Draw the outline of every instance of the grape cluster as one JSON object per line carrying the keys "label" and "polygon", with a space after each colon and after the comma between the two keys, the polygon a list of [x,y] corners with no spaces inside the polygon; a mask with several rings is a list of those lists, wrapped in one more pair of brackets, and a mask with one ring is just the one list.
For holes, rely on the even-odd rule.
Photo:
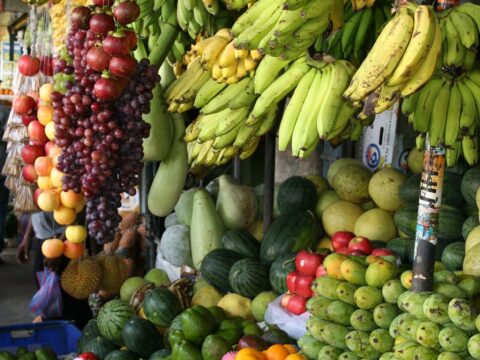
{"label": "grape cluster", "polygon": [[[57,167],[66,174],[63,179],[63,190],[83,191],[87,202],[86,217],[89,234],[100,244],[112,241],[121,218],[117,213],[121,203],[121,193],[126,192],[130,195],[135,195],[135,186],[139,185],[143,154],[142,139],[149,136],[150,126],[142,120],[142,115],[149,112],[153,89],[159,80],[158,69],[150,65],[146,59],[137,64],[132,77],[115,78],[92,69],[87,62],[87,54],[89,50],[104,39],[106,35],[93,31],[86,26],[73,26],[67,37],[67,49],[73,61],[71,66],[67,61],[59,60],[55,69],[56,73],[73,74],[75,79],[65,84],[66,93],[54,92],[52,96],[54,109],[55,135],[57,144],[63,149]],[[101,81],[102,93],[96,92]]]}

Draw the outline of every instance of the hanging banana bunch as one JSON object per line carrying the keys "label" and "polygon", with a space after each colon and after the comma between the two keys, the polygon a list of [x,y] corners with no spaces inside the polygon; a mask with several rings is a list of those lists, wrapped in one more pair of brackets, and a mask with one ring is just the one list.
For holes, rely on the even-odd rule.
{"label": "hanging banana bunch", "polygon": [[361,10],[365,8],[372,8],[376,3],[376,1],[374,0],[351,0],[351,6],[353,10]]}
{"label": "hanging banana bunch", "polygon": [[344,95],[355,105],[361,107],[361,103],[368,97],[368,108],[366,105],[363,116],[372,113],[380,113],[391,107],[399,98],[411,95],[429,80],[434,73],[441,49],[442,41],[442,35],[440,26],[435,14],[430,6],[409,4],[400,9],[397,13],[384,27],[372,48],[354,76]]}

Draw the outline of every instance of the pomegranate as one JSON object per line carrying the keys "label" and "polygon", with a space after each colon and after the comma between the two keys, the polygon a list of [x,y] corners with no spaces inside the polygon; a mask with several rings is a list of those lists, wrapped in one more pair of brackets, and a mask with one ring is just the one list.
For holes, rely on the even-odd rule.
{"label": "pomegranate", "polygon": [[84,6],[79,6],[81,7],[77,7],[72,11],[71,18],[71,25],[73,29],[87,29],[88,27],[89,22],[90,18],[90,10],[89,8]]}
{"label": "pomegranate", "polygon": [[121,2],[113,8],[113,14],[115,18],[120,24],[125,25],[129,24],[133,22],[137,19],[140,14],[140,9],[138,5],[135,1],[124,1]]}
{"label": "pomegranate", "polygon": [[113,56],[122,56],[129,55],[130,51],[130,45],[128,40],[124,34],[118,33],[114,33],[116,34],[110,35],[110,34],[105,37],[102,43],[105,51],[109,54]]}
{"label": "pomegranate", "polygon": [[115,0],[93,0],[93,3],[97,6],[103,7],[104,6],[112,6],[114,4]]}
{"label": "pomegranate", "polygon": [[111,57],[109,54],[107,54],[102,46],[95,46],[88,51],[86,56],[86,60],[89,67],[94,70],[101,72],[108,69]]}
{"label": "pomegranate", "polygon": [[96,81],[94,87],[93,91],[93,95],[97,97],[98,99],[107,101],[108,100],[114,100],[120,96],[122,89],[121,84],[115,79],[107,76],[103,76]]}
{"label": "pomegranate", "polygon": [[113,17],[105,13],[96,13],[91,16],[89,23],[89,26],[90,30],[96,34],[104,34],[104,35],[111,31],[115,30],[115,23]]}
{"label": "pomegranate", "polygon": [[137,63],[133,57],[129,56],[123,56],[119,57],[115,56],[110,60],[109,70],[113,75],[121,77],[129,77],[133,75],[136,71]]}
{"label": "pomegranate", "polygon": [[40,68],[40,61],[38,58],[28,55],[25,54],[20,57],[18,61],[18,68],[20,73],[25,76],[33,76],[37,74],[39,72]]}

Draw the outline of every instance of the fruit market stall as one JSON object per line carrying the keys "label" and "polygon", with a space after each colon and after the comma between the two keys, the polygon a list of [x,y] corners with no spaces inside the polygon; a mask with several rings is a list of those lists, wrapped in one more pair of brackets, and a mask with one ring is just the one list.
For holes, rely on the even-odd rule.
{"label": "fruit market stall", "polygon": [[[7,184],[14,193],[16,212],[41,211],[53,214],[54,222],[65,227],[65,234],[44,241],[41,252],[48,260],[66,258],[70,261],[57,280],[63,291],[77,300],[90,301],[95,317],[83,329],[75,353],[85,359],[257,360],[376,359],[480,359],[480,282],[479,167],[480,69],[477,58],[480,35],[480,6],[441,0],[432,5],[407,1],[367,0],[201,0],[65,0],[49,3],[31,3],[23,52],[18,61],[14,101],[4,139],[8,140]],[[274,173],[290,173],[279,180]]]}

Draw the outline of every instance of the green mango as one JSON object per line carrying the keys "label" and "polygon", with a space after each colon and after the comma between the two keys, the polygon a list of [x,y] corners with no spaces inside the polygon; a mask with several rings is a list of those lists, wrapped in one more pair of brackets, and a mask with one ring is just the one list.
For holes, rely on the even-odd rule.
{"label": "green mango", "polygon": [[343,261],[340,266],[340,272],[344,279],[348,282],[355,285],[361,286],[366,284],[365,278],[367,267],[356,259],[350,258]]}
{"label": "green mango", "polygon": [[170,346],[173,350],[173,348],[175,345],[176,344],[186,340],[185,336],[182,330],[170,330],[168,334],[168,338]]}
{"label": "green mango", "polygon": [[416,340],[421,346],[433,349],[437,349],[439,346],[438,336],[441,328],[438,324],[430,321],[426,321],[421,323],[417,329],[416,334]]}
{"label": "green mango", "polygon": [[184,359],[193,360],[203,360],[202,354],[200,350],[193,344],[187,341],[182,341],[176,344],[173,348],[172,355],[172,360],[186,360]]}
{"label": "green mango", "polygon": [[220,336],[226,340],[227,344],[231,347],[235,345],[242,336],[242,331],[238,328],[228,328],[230,329],[225,329],[217,331],[216,335]]}
{"label": "green mango", "polygon": [[476,296],[480,294],[480,278],[475,276],[470,275],[466,275],[457,285],[467,293],[468,297],[472,297]]}
{"label": "green mango", "polygon": [[208,307],[207,309],[211,314],[215,320],[218,326],[223,320],[224,320],[228,317],[227,316],[223,308],[216,306],[211,306],[213,307]]}
{"label": "green mango", "polygon": [[383,303],[374,308],[373,317],[375,322],[380,328],[388,330],[394,318],[398,315],[399,311],[395,305],[387,303]]}
{"label": "green mango", "polygon": [[261,329],[257,324],[257,323],[252,320],[247,320],[242,323],[243,333],[246,335],[253,335],[260,336],[260,338],[263,334],[263,332]]}
{"label": "green mango", "polygon": [[[233,318],[228,318],[226,319],[221,321],[218,327],[218,330],[239,329],[240,331],[242,328],[241,323],[236,322]],[[242,321],[243,323],[243,318]]]}
{"label": "green mango", "polygon": [[396,357],[397,358],[403,360],[411,360],[413,359],[413,355],[416,350],[419,346],[414,342],[407,341],[400,344],[394,346],[394,353]]}
{"label": "green mango", "polygon": [[361,309],[374,309],[378,305],[384,302],[381,290],[373,287],[367,286],[362,286],[355,291],[354,296],[355,304]]}
{"label": "green mango", "polygon": [[363,357],[361,358],[364,359],[375,360],[379,358],[381,354],[374,349],[372,348],[370,344],[368,344],[363,350],[359,352],[359,356]]}
{"label": "green mango", "polygon": [[475,324],[476,316],[475,310],[472,305],[468,300],[457,298],[450,300],[447,311],[448,315],[453,324],[454,324],[461,329],[467,331],[474,331],[476,328]]}
{"label": "green mango", "polygon": [[466,351],[467,349],[467,345],[469,338],[468,334],[460,328],[453,326],[449,326],[442,329],[439,333],[438,339],[441,347],[447,351],[456,352],[456,353]]}
{"label": "green mango", "polygon": [[373,316],[373,312],[369,310],[358,309],[351,314],[350,320],[351,326],[356,330],[364,331],[368,332],[373,330],[378,327],[375,323]]}
{"label": "green mango", "polygon": [[329,320],[337,324],[346,326],[350,325],[350,318],[353,313],[356,309],[351,305],[347,304],[339,300],[331,302],[327,309],[327,315]]}
{"label": "green mango", "polygon": [[323,297],[323,296],[318,295],[313,297],[308,300],[306,305],[307,311],[308,311],[313,315],[320,319],[325,320],[329,320],[327,313],[328,306],[334,301],[330,300]]}
{"label": "green mango", "polygon": [[439,283],[433,284],[433,292],[439,294],[440,294],[450,299],[455,298],[466,298],[467,294],[462,288],[457,285],[446,283],[442,282],[444,283]]}
{"label": "green mango", "polygon": [[389,280],[393,280],[397,275],[398,269],[396,265],[388,261],[384,260],[380,260],[374,262],[369,265],[367,269],[365,274],[365,278],[367,285],[373,287],[381,289]]}
{"label": "green mango", "polygon": [[456,285],[459,281],[458,277],[451,271],[445,270],[441,270],[443,271],[434,272],[433,281],[435,284],[438,283],[447,283],[451,284]]}
{"label": "green mango", "polygon": [[480,334],[474,334],[468,341],[467,346],[469,354],[476,359],[480,359]]}
{"label": "green mango", "polygon": [[392,352],[389,352],[382,354],[379,359],[380,360],[397,360],[397,359],[394,353]]}
{"label": "green mango", "polygon": [[298,341],[298,344],[303,353],[309,358],[314,359],[316,359],[318,354],[322,347],[326,346],[312,336],[308,334],[304,334]]}
{"label": "green mango", "polygon": [[384,353],[389,351],[393,349],[394,344],[394,340],[389,334],[388,330],[382,329],[377,329],[372,331],[369,338],[369,342],[372,348],[380,353]]}
{"label": "green mango", "polygon": [[360,358],[353,352],[349,351],[341,354],[338,358],[340,360],[360,360]]}
{"label": "green mango", "polygon": [[230,350],[231,348],[225,339],[219,335],[211,334],[206,337],[202,345],[201,353],[204,360],[221,360],[224,354]]}
{"label": "green mango", "polygon": [[413,359],[430,360],[437,360],[438,354],[436,350],[428,348],[421,347],[417,347],[413,354]]}
{"label": "green mango", "polygon": [[339,349],[347,350],[347,347],[345,341],[346,336],[349,332],[348,328],[339,324],[329,323],[324,328],[322,335],[323,338],[327,344],[336,348]]}
{"label": "green mango", "polygon": [[392,304],[397,304],[397,301],[399,297],[402,293],[406,291],[404,287],[402,286],[401,281],[397,279],[393,279],[386,282],[382,288],[382,294],[385,300],[385,302]]}
{"label": "green mango", "polygon": [[338,299],[346,303],[351,305],[355,305],[354,296],[354,294],[358,287],[356,285],[346,282],[339,284],[336,289],[336,291]]}
{"label": "green mango", "polygon": [[345,342],[348,349],[353,352],[358,353],[365,349],[369,344],[369,335],[368,333],[364,331],[355,330],[350,332],[345,336]]}
{"label": "green mango", "polygon": [[406,323],[415,320],[415,317],[412,315],[407,313],[403,313],[399,315],[392,321],[392,322],[389,328],[390,335],[394,338],[396,338],[401,335],[401,331],[403,331],[407,327]]}
{"label": "green mango", "polygon": [[451,352],[441,352],[438,357],[437,360],[463,360],[463,358],[458,354]]}
{"label": "green mango", "polygon": [[306,327],[307,329],[313,337],[319,341],[324,342],[326,342],[323,337],[324,328],[329,324],[329,322],[312,316],[307,320]]}
{"label": "green mango", "polygon": [[202,306],[196,305],[184,311],[181,315],[181,323],[185,339],[197,345],[201,345],[206,337],[211,334],[215,332],[216,326],[215,320],[211,314],[207,309]]}
{"label": "green mango", "polygon": [[401,336],[411,341],[415,341],[416,339],[416,333],[418,328],[423,321],[421,320],[416,319],[413,315],[410,316],[412,317],[403,319],[399,324],[399,331]]}
{"label": "green mango", "polygon": [[431,294],[430,292],[422,292],[418,293],[418,292],[407,291],[399,298],[398,302],[399,308],[409,313],[415,317],[420,320],[427,320],[427,318],[424,314],[423,309],[423,305],[426,300]]}
{"label": "green mango", "polygon": [[441,294],[432,294],[427,298],[423,304],[423,311],[425,316],[431,321],[441,325],[446,324],[450,322],[448,315],[448,309],[449,299]]}
{"label": "green mango", "polygon": [[321,347],[323,348],[319,351],[317,359],[320,360],[337,360],[340,355],[342,351],[334,347],[328,345],[323,347]]}
{"label": "green mango", "polygon": [[55,360],[58,358],[57,357],[55,353],[52,349],[48,348],[40,348],[35,351],[36,360]]}
{"label": "green mango", "polygon": [[322,296],[327,299],[332,300],[337,300],[338,298],[336,291],[337,286],[341,283],[341,281],[331,278],[327,276],[323,276],[316,279],[314,285],[313,289],[316,294]]}
{"label": "green mango", "polygon": [[478,332],[479,331],[480,333],[480,315],[478,315],[475,321],[475,324]]}
{"label": "green mango", "polygon": [[0,360],[15,360],[16,358],[15,356],[8,352],[4,351],[0,352]]}

